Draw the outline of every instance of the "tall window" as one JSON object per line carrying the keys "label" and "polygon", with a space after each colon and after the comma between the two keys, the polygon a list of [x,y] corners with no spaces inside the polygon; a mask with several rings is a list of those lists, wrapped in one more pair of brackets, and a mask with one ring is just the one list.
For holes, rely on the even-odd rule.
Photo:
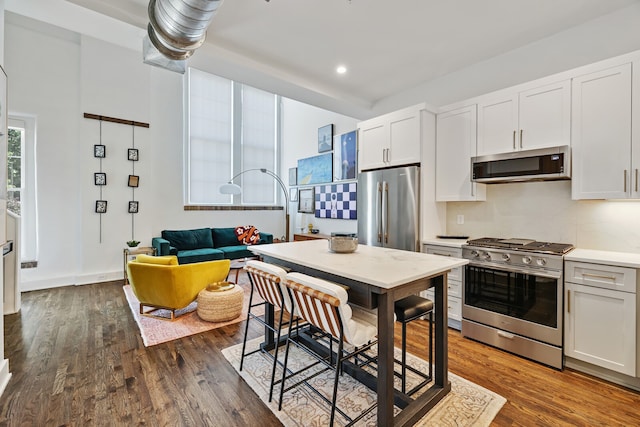
{"label": "tall window", "polygon": [[25,115],[19,116],[10,114],[8,122],[9,126],[7,152],[7,206],[8,210],[20,216],[21,227],[20,246],[20,255],[22,263],[29,262],[31,266],[37,266],[38,241],[36,182],[36,163],[35,158],[36,140],[36,117]]}
{"label": "tall window", "polygon": [[24,164],[22,154],[25,131],[24,127],[12,127],[10,126],[8,130],[7,163],[7,209],[17,215],[21,215],[22,172]]}
{"label": "tall window", "polygon": [[188,110],[187,185],[186,204],[232,204],[265,205],[276,204],[279,191],[274,180],[270,177],[257,171],[244,173],[233,181],[243,189],[241,196],[220,195],[218,187],[245,170],[265,168],[276,173],[278,141],[278,97],[270,93],[195,69],[190,67],[188,74]]}

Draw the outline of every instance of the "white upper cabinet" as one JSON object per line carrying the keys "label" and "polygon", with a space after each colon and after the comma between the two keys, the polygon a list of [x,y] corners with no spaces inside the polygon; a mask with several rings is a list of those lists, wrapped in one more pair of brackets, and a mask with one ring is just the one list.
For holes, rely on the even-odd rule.
{"label": "white upper cabinet", "polygon": [[426,110],[424,103],[414,106],[358,123],[359,137],[359,170],[366,170],[392,166],[420,163],[421,158],[422,126],[422,112]]}
{"label": "white upper cabinet", "polygon": [[597,71],[574,78],[572,84],[572,136],[573,142],[572,199],[620,199],[640,197],[638,190],[638,170],[640,164],[632,161],[632,152],[640,151],[640,147],[632,147],[632,63],[622,65]]}
{"label": "white upper cabinet", "polygon": [[476,122],[477,109],[476,104],[437,114],[436,125],[436,201],[469,201],[486,200],[485,185],[471,182],[470,177],[470,158],[476,155],[476,137],[477,133]]}
{"label": "white upper cabinet", "polygon": [[565,145],[570,145],[571,140],[570,136],[571,88],[569,79],[518,92],[512,91],[506,91],[481,97],[478,101],[478,155],[483,155]]}

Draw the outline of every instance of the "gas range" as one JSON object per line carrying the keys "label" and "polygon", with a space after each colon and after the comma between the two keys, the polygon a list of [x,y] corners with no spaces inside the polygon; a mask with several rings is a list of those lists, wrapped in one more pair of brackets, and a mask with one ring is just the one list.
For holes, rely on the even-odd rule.
{"label": "gas range", "polygon": [[468,240],[467,244],[463,245],[463,257],[474,261],[502,265],[510,265],[516,267],[562,271],[563,256],[574,248],[572,244],[541,242],[529,239],[515,238],[506,239],[485,237],[477,239]]}
{"label": "gas range", "polygon": [[462,247],[462,256],[470,261],[465,267],[462,312],[462,335],[506,350],[559,369],[563,368],[563,256],[574,248],[571,244],[540,242],[529,239],[480,238],[467,241]]}

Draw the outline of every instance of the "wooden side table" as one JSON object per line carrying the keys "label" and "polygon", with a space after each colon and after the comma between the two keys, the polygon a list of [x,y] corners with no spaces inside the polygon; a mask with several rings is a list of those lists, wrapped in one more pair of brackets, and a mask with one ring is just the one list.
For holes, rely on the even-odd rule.
{"label": "wooden side table", "polygon": [[127,265],[128,261],[136,259],[136,256],[142,254],[156,256],[156,248],[152,247],[139,247],[134,249],[128,248],[124,248],[123,253],[123,259],[124,281],[125,286],[128,284]]}
{"label": "wooden side table", "polygon": [[306,233],[298,233],[293,235],[293,240],[296,241],[314,240],[323,239],[330,239],[330,236],[328,235],[317,233],[318,234]]}

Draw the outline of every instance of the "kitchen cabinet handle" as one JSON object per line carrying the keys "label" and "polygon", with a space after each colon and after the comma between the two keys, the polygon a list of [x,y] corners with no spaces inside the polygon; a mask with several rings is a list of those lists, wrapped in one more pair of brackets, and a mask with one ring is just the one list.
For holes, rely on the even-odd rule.
{"label": "kitchen cabinet handle", "polygon": [[451,257],[451,254],[438,252],[435,251],[431,253],[435,255]]}
{"label": "kitchen cabinet handle", "polygon": [[571,307],[570,290],[567,290],[567,313],[570,313],[571,311]]}
{"label": "kitchen cabinet handle", "polygon": [[625,168],[624,173],[624,191],[626,194],[627,190],[627,171]]}
{"label": "kitchen cabinet handle", "polygon": [[614,276],[609,276],[594,274],[588,273],[584,273],[582,274],[584,278],[588,277],[598,279],[610,280],[614,282],[616,281],[616,277]]}
{"label": "kitchen cabinet handle", "polygon": [[635,192],[638,192],[638,170],[636,167],[635,172]]}
{"label": "kitchen cabinet handle", "polygon": [[524,148],[523,147],[523,131],[521,128],[520,133],[520,149]]}
{"label": "kitchen cabinet handle", "polygon": [[513,148],[515,151],[516,147],[516,130],[514,130],[513,133]]}

